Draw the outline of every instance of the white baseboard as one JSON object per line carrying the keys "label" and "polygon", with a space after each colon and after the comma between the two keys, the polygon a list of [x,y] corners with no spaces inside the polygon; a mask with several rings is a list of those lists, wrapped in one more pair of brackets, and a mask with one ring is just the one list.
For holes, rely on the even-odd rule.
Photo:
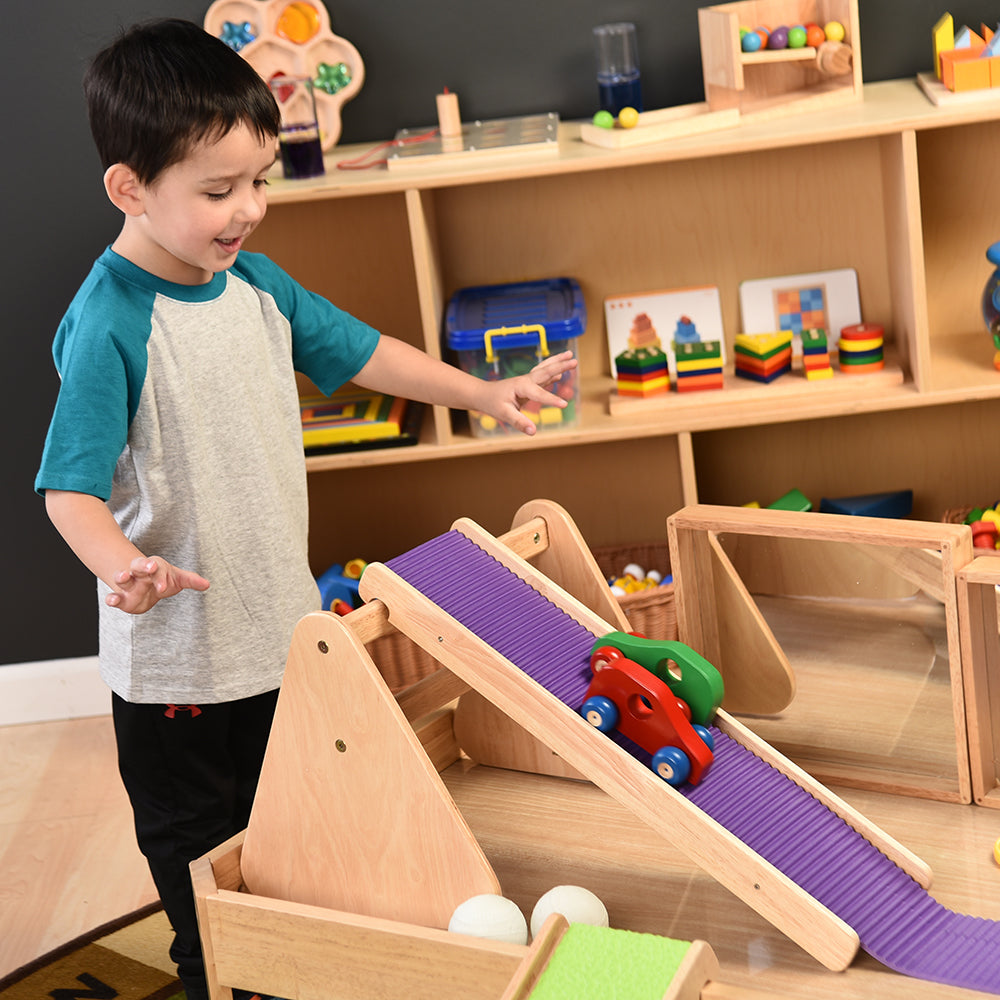
{"label": "white baseboard", "polygon": [[110,714],[110,691],[99,676],[97,656],[35,662],[0,666],[0,726],[89,717]]}

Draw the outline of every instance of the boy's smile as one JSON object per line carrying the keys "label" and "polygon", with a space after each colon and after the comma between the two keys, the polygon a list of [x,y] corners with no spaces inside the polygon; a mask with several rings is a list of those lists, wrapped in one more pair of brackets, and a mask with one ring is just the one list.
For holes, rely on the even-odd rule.
{"label": "boy's smile", "polygon": [[262,140],[242,123],[217,140],[206,139],[195,144],[183,160],[165,169],[149,186],[133,180],[124,205],[116,202],[126,213],[125,225],[112,248],[131,262],[168,281],[191,285],[207,283],[215,273],[231,267],[245,240],[262,220],[266,211],[265,177],[275,158],[273,142]]}

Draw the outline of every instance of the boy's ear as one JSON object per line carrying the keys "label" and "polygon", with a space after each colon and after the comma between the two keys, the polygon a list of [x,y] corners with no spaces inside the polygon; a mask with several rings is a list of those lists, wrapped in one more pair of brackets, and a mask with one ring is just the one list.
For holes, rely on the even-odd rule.
{"label": "boy's ear", "polygon": [[119,210],[128,215],[140,215],[144,210],[144,187],[138,180],[132,169],[123,163],[115,163],[107,169],[104,176],[104,183],[107,194],[110,200]]}

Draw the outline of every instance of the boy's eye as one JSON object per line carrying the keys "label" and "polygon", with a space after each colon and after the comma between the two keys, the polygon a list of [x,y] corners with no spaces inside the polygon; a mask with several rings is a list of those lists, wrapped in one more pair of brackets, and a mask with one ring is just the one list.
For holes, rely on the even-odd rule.
{"label": "boy's eye", "polygon": [[257,178],[254,182],[254,187],[269,186],[269,180],[265,177]]}
{"label": "boy's eye", "polygon": [[226,190],[228,191],[220,193],[212,192],[207,192],[207,197],[213,201],[221,201],[226,199],[232,194],[231,190]]}

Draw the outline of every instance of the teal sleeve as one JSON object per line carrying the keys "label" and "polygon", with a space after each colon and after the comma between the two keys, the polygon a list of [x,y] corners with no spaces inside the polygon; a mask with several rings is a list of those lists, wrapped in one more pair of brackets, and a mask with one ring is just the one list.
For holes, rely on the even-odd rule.
{"label": "teal sleeve", "polygon": [[151,317],[146,303],[107,297],[103,292],[101,276],[93,274],[75,298],[61,324],[54,341],[53,356],[61,382],[34,487],[39,494],[51,489],[86,493],[104,500],[110,499],[115,468],[127,440],[129,424],[136,411],[145,375],[145,345]]}
{"label": "teal sleeve", "polygon": [[322,296],[307,290],[264,255],[240,253],[235,270],[254,286],[269,293],[291,326],[293,363],[296,369],[310,378],[323,393],[329,394],[354,377],[366,363],[374,351],[380,336],[377,330],[334,305]]}

